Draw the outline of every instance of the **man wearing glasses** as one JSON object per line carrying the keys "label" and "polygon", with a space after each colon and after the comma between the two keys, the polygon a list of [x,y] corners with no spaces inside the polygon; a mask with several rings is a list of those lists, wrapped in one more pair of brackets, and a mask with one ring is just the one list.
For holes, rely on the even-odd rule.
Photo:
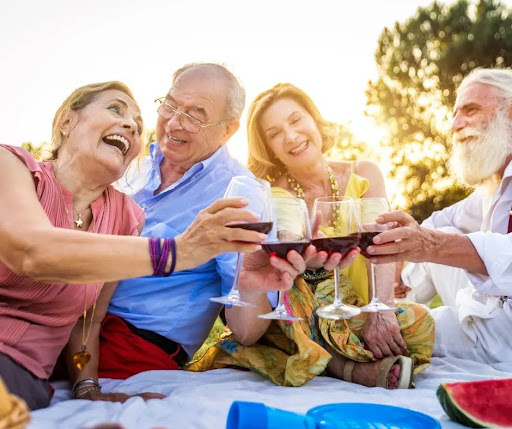
{"label": "man wearing glasses", "polygon": [[[186,230],[198,213],[223,195],[232,177],[252,174],[229,155],[225,144],[238,128],[245,101],[245,91],[235,76],[222,66],[215,64],[191,64],[183,67],[174,73],[172,87],[166,96],[158,99],[157,142],[150,144],[150,157],[141,161],[140,165],[134,169],[135,182],[129,180],[128,189],[132,189],[133,197],[145,210],[147,219],[141,236],[172,237]],[[129,396],[121,393],[104,394],[97,383],[98,371],[100,377],[125,378],[143,371],[158,369],[178,369],[190,359],[207,337],[220,310],[219,304],[211,302],[209,298],[227,294],[233,283],[237,255],[230,253],[221,255],[192,270],[178,272],[169,277],[147,277],[121,281],[112,296],[108,309],[98,307],[87,348],[93,355],[90,363],[80,372],[72,374],[76,386],[86,383],[91,384],[85,395],[80,390],[80,398],[119,401],[125,401]],[[265,289],[275,288],[276,284],[283,289],[291,286],[294,277],[305,269],[304,261],[298,254],[290,258],[292,265],[284,261],[272,262],[273,268],[262,251],[246,259],[253,267],[242,272],[240,286],[243,299],[252,303],[254,307],[233,307],[226,310],[226,317],[231,329],[242,343],[253,343],[267,330],[268,322],[255,316],[271,311]],[[102,324],[100,341],[100,324],[106,311],[108,312]],[[82,327],[80,323],[74,329],[80,334]],[[155,394],[141,394],[146,397],[161,397]]]}

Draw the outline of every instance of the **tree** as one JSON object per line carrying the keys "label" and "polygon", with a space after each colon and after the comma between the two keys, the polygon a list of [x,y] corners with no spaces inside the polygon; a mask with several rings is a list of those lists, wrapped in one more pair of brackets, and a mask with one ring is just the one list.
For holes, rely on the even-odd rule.
{"label": "tree", "polygon": [[454,103],[456,87],[471,70],[477,67],[507,67],[512,65],[512,13],[495,0],[481,0],[475,5],[466,0],[459,0],[455,4],[445,5],[435,2],[427,8],[419,8],[415,15],[403,23],[396,23],[392,29],[385,28],[380,37],[375,57],[380,77],[374,82],[369,82],[367,92],[367,113],[388,130],[388,137],[382,142],[383,146],[391,149],[391,161],[394,165],[393,178],[403,185],[402,191],[405,197],[404,208],[410,211],[417,220],[422,220],[432,212],[454,203],[467,195],[471,191],[457,185],[448,173],[450,118]]}
{"label": "tree", "polygon": [[50,144],[46,142],[42,142],[41,144],[37,145],[30,142],[23,142],[20,146],[32,154],[36,160],[42,160],[46,159],[51,155],[52,149]]}

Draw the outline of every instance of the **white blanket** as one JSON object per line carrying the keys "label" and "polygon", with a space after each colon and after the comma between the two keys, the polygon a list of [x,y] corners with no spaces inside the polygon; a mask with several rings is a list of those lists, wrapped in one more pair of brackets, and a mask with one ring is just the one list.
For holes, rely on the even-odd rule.
{"label": "white blanket", "polygon": [[432,365],[423,373],[416,377],[416,389],[391,391],[380,388],[369,388],[327,377],[317,377],[302,387],[279,387],[258,375],[251,372],[229,369],[214,370],[203,373],[194,373],[183,371],[150,371],[136,375],[126,380],[100,379],[104,391],[132,394],[145,391],[162,393],[169,396],[165,399],[144,401],[140,398],[131,398],[123,404],[106,402],[94,402],[83,400],[71,400],[69,385],[65,383],[57,385],[57,391],[50,407],[33,413],[29,429],[59,429],[88,428],[96,424],[107,422],[117,422],[129,429],[164,428],[185,429],[225,429],[228,411],[234,400],[261,402],[272,407],[302,413],[315,406],[332,403],[351,402],[377,403],[403,407],[425,413],[439,420],[443,428],[463,428],[463,426],[450,421],[440,406],[435,393],[440,383],[501,378],[512,378],[512,368],[495,369],[486,365],[465,360],[433,358]]}

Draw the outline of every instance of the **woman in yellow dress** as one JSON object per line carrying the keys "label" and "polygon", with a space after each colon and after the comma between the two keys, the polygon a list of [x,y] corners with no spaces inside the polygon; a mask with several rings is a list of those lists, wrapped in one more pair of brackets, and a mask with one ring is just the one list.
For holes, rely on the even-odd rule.
{"label": "woman in yellow dress", "polygon": [[[341,262],[341,254],[328,257],[326,252],[307,253],[308,270],[296,280],[293,288],[287,292],[285,300],[291,312],[304,320],[299,322],[273,321],[268,330],[256,345],[245,346],[235,341],[227,328],[216,345],[190,368],[196,370],[233,366],[248,368],[267,377],[278,385],[299,386],[317,375],[323,374],[368,386],[379,386],[387,388],[412,387],[412,368],[416,373],[426,368],[432,353],[434,337],[434,323],[427,309],[419,304],[400,303],[396,312],[365,313],[348,320],[337,321],[319,318],[315,313],[316,308],[332,303],[334,284],[332,268]],[[356,198],[385,197],[384,179],[377,165],[368,161],[349,162],[326,159],[324,154],[334,145],[333,125],[322,118],[318,109],[309,96],[297,87],[286,83],[279,84],[257,96],[251,105],[248,113],[249,169],[258,177],[269,179],[272,183],[274,195],[291,195],[304,199],[310,211],[316,198],[324,196],[345,196]],[[350,266],[340,271],[341,296],[345,303],[361,306],[369,302],[367,261],[359,254]],[[394,307],[394,265],[380,265],[376,267],[377,294],[382,302]]]}

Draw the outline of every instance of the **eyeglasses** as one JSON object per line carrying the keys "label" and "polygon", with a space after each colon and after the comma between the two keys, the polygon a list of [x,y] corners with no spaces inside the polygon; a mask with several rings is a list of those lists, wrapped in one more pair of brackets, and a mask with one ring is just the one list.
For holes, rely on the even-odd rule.
{"label": "eyeglasses", "polygon": [[183,112],[169,104],[166,97],[162,97],[155,100],[156,103],[159,103],[159,106],[157,110],[158,115],[167,120],[172,118],[176,114],[178,114],[178,119],[181,126],[185,131],[192,133],[198,133],[202,129],[207,128],[211,126],[221,124],[227,120],[223,120],[214,122],[203,122],[196,118],[184,112]]}

